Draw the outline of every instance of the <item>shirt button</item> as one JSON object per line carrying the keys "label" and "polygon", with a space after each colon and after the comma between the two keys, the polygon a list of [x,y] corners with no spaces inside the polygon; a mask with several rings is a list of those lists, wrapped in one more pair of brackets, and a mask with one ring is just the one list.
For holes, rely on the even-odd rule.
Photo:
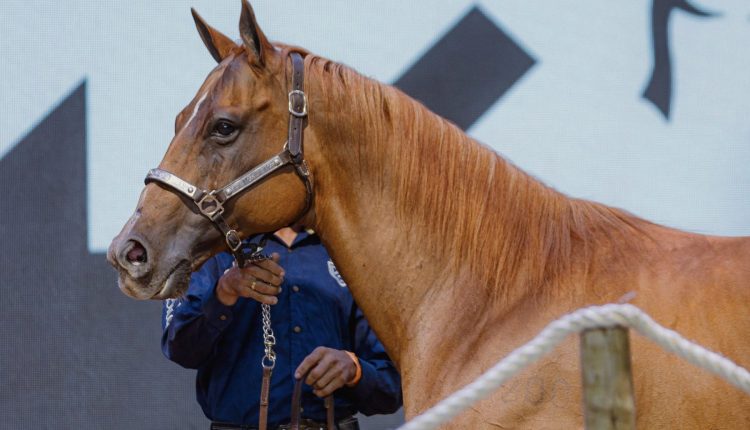
{"label": "shirt button", "polygon": [[295,292],[299,292],[300,288],[296,285],[294,285],[293,287],[292,285],[292,290]]}
{"label": "shirt button", "polygon": [[293,329],[294,333],[300,333],[302,330],[303,329],[299,326],[295,326]]}

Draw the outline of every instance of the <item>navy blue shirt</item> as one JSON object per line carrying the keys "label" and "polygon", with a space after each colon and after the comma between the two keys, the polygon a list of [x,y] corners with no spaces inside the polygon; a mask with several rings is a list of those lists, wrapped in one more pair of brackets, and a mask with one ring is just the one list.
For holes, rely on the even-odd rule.
{"label": "navy blue shirt", "polygon": [[[400,377],[381,344],[375,336],[317,236],[301,231],[290,248],[274,236],[269,235],[264,254],[279,253],[285,276],[277,304],[271,307],[272,328],[276,338],[275,350],[277,358],[272,378],[268,420],[271,427],[289,422],[295,369],[309,353],[319,346],[354,352],[359,359],[362,369],[362,378],[355,387],[338,389],[335,394],[337,420],[359,412],[367,415],[394,412],[402,405]],[[163,325],[162,350],[166,357],[185,367],[198,369],[196,385],[198,401],[209,420],[257,426],[262,371],[261,360],[264,354],[261,324],[261,306],[256,300],[240,298],[234,306],[225,306],[214,296],[218,278],[232,265],[232,255],[221,253],[209,260],[192,277],[186,294],[182,299],[165,301],[163,308]],[[324,401],[313,394],[311,387],[304,385],[302,403],[303,417],[325,422]]]}

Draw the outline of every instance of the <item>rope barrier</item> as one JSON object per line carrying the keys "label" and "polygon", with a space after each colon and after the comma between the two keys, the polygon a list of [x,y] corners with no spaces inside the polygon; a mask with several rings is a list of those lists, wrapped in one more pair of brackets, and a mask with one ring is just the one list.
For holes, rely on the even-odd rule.
{"label": "rope barrier", "polygon": [[552,350],[570,334],[578,333],[586,329],[622,326],[632,329],[669,351],[695,365],[719,376],[750,395],[750,372],[718,354],[689,341],[676,332],[660,325],[637,307],[627,304],[607,304],[609,305],[587,307],[566,315],[548,325],[532,340],[512,352],[475,380],[441,401],[431,408],[403,425],[397,430],[421,430],[432,429],[448,421],[478,401],[484,399],[511,378]]}

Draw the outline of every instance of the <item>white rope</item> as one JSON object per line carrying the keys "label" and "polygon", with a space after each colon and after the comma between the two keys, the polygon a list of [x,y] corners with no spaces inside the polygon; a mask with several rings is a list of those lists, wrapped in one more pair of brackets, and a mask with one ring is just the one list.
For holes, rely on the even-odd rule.
{"label": "white rope", "polygon": [[476,402],[485,398],[516,374],[548,353],[570,334],[580,332],[586,329],[619,326],[629,327],[669,351],[697,366],[716,374],[750,395],[750,372],[738,366],[730,360],[689,341],[677,333],[658,324],[646,314],[635,306],[627,304],[609,304],[584,308],[564,316],[545,327],[534,339],[515,350],[475,380],[402,426],[397,430],[417,430],[432,429],[446,422]]}

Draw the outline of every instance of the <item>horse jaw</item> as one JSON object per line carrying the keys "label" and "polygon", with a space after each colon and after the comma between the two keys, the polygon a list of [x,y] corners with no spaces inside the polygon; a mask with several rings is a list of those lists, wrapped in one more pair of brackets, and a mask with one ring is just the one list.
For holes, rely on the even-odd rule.
{"label": "horse jaw", "polygon": [[162,300],[172,298],[178,298],[183,296],[188,287],[191,273],[191,264],[186,260],[182,260],[172,267],[165,275],[159,276],[151,276],[150,279],[137,279],[132,277],[124,269],[118,268],[118,288],[126,295],[137,300]]}

